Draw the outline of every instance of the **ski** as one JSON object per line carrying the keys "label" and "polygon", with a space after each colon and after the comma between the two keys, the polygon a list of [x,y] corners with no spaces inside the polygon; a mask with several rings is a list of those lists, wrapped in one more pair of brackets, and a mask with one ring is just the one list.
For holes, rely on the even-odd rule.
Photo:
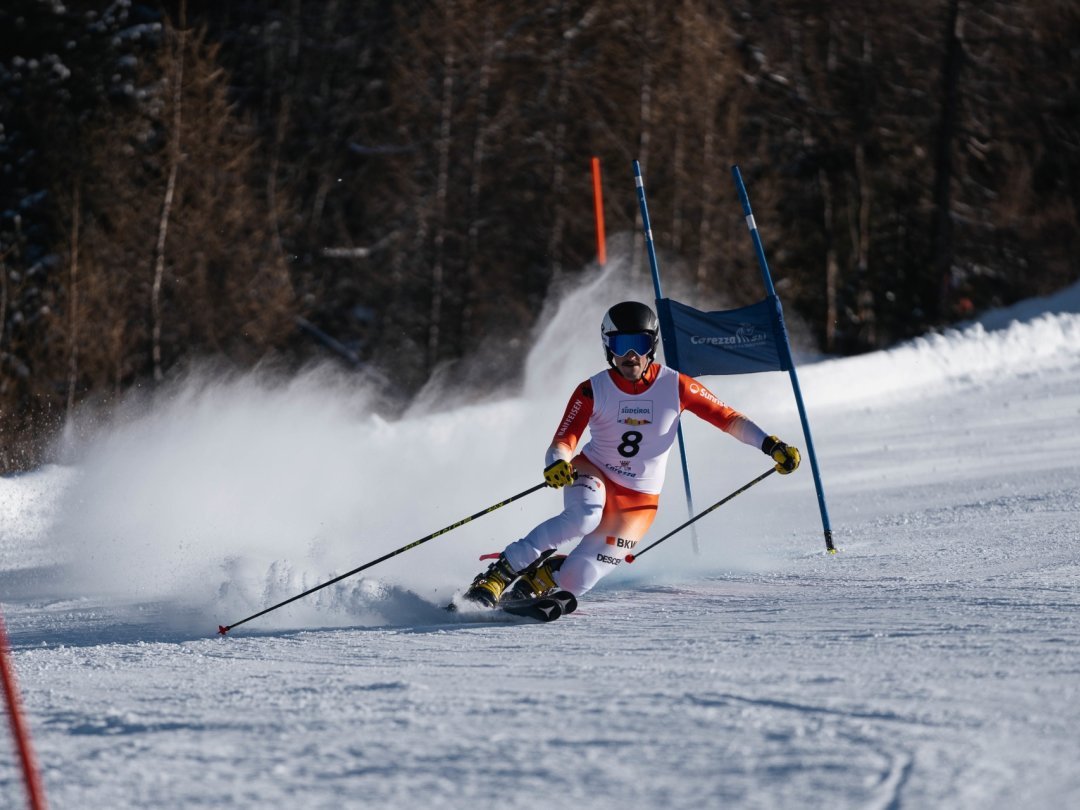
{"label": "ski", "polygon": [[[560,568],[566,556],[547,551],[531,565],[517,574],[512,583],[504,589],[497,603],[491,604],[485,600],[470,600],[467,594],[463,597],[462,605],[469,603],[493,610],[501,610],[512,615],[530,618],[544,622],[554,621],[562,615],[573,612],[577,606],[577,600],[571,592],[559,589],[554,575]],[[446,606],[448,612],[456,612],[460,608],[455,600]],[[484,555],[481,559],[498,558],[498,554]]]}
{"label": "ski", "polygon": [[577,606],[577,601],[573,594],[568,591],[559,591],[532,599],[518,600],[511,600],[500,602],[496,607],[509,614],[529,618],[543,622],[554,621],[562,616],[573,612]]}
{"label": "ski", "polygon": [[[541,596],[526,598],[505,598],[492,607],[484,606],[484,610],[498,610],[516,616],[528,618],[543,622],[550,622],[575,611],[577,607],[576,597],[570,592],[565,590],[551,592]],[[455,602],[451,602],[445,609],[450,612],[458,612],[459,608]],[[481,603],[473,603],[479,607]]]}

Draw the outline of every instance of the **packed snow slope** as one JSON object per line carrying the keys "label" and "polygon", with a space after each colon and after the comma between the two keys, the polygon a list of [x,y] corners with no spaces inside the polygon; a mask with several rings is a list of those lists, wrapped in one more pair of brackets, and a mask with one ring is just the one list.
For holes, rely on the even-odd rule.
{"label": "packed snow slope", "polygon": [[[29,721],[52,808],[239,807],[371,808],[500,806],[778,808],[1059,808],[1080,806],[1080,468],[1080,319],[1075,288],[1051,302],[864,357],[803,363],[799,370],[840,553],[826,556],[809,464],[790,476],[772,476],[698,523],[698,555],[688,529],[603,582],[573,615],[550,625],[445,613],[441,606],[479,570],[478,554],[498,549],[559,508],[559,495],[546,489],[219,638],[215,630],[539,483],[543,454],[572,386],[603,365],[597,330],[604,309],[619,299],[652,297],[615,269],[551,307],[534,345],[523,390],[477,400],[477,388],[435,386],[397,420],[376,417],[362,381],[322,370],[284,381],[270,375],[190,378],[96,429],[93,413],[74,426],[61,464],[0,481],[0,590]],[[765,457],[689,416],[684,420],[696,505],[703,509],[769,467]],[[717,395],[787,441],[805,446],[786,374],[707,379]],[[653,539],[687,519],[675,457]],[[0,806],[23,801],[10,745],[0,742]]]}

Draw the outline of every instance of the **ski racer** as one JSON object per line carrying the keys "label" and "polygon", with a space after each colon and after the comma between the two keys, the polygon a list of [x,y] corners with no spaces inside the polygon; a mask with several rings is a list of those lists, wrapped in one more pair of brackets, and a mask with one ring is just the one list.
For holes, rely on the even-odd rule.
{"label": "ski racer", "polygon": [[[758,447],[775,461],[778,473],[789,474],[800,465],[800,450],[766,433],[747,417],[723,403],[699,382],[654,360],[660,325],[651,307],[630,300],[610,307],[601,324],[602,339],[609,367],[576,386],[546,455],[544,477],[548,486],[565,489],[563,510],[505,548],[496,561],[474,579],[464,598],[494,607],[519,574],[539,584],[581,596],[622,563],[653,523],[665,474],[667,458],[675,438],[680,415],[686,409],[747,444]],[[581,540],[565,558],[549,557],[558,546],[576,539]],[[586,427],[590,429],[590,440],[575,454]]]}

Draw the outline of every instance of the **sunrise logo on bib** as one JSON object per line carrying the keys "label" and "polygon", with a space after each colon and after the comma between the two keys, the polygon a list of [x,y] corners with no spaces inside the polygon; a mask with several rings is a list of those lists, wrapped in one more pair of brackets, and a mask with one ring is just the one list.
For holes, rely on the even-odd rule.
{"label": "sunrise logo on bib", "polygon": [[638,426],[653,423],[653,401],[627,401],[620,401],[617,423],[632,426]]}

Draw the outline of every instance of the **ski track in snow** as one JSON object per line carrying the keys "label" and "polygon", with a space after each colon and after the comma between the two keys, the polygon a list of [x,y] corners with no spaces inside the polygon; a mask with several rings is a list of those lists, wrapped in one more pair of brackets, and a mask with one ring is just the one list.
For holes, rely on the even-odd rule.
{"label": "ski track in snow", "polygon": [[[52,808],[232,807],[468,807],[522,801],[575,807],[842,808],[1059,808],[1080,806],[1080,468],[1080,379],[1075,315],[1059,313],[989,332],[979,326],[865,357],[814,363],[800,368],[840,554],[825,555],[808,465],[791,477],[773,476],[701,522],[699,557],[685,532],[605,580],[572,615],[550,625],[441,610],[452,591],[478,570],[477,552],[492,550],[558,507],[552,493],[507,509],[297,604],[215,638],[213,628],[279,601],[530,485],[566,392],[597,363],[593,346],[550,392],[382,423],[355,416],[341,390],[321,379],[294,382],[285,392],[240,381],[179,395],[168,418],[183,423],[174,437],[152,416],[132,416],[132,427],[95,438],[76,463],[0,480],[0,587],[23,697]],[[699,510],[767,468],[767,462],[687,418],[686,423]],[[781,437],[800,433],[782,374],[709,381],[715,391]],[[22,789],[7,741],[0,745],[0,806],[19,806]],[[653,539],[686,519],[675,465]],[[588,291],[564,304],[551,328],[595,320]],[[372,459],[406,478],[364,479]],[[477,474],[460,476],[457,460],[473,455]],[[220,488],[242,473],[253,480],[222,495]],[[223,421],[239,444],[214,432]]]}

